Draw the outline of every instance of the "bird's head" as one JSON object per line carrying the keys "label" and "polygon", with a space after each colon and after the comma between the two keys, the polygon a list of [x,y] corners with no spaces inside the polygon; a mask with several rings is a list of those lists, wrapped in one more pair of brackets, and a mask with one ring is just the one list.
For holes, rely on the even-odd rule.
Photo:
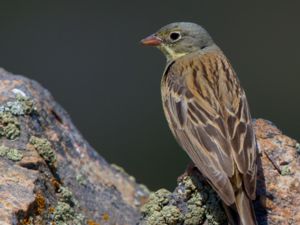
{"label": "bird's head", "polygon": [[188,54],[205,48],[214,45],[214,43],[211,37],[205,29],[199,25],[194,23],[186,22],[179,22],[175,23],[171,23],[161,28],[155,33],[147,37],[140,42],[144,45],[151,46],[155,46],[159,48],[166,56],[168,61],[172,61],[180,57]]}

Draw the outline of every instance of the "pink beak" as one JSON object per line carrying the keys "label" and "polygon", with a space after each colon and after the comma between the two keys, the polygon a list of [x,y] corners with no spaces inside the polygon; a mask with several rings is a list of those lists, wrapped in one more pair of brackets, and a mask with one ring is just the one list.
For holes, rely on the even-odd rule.
{"label": "pink beak", "polygon": [[141,44],[145,45],[146,46],[157,46],[161,44],[162,42],[162,40],[156,36],[155,35],[151,35],[141,40]]}

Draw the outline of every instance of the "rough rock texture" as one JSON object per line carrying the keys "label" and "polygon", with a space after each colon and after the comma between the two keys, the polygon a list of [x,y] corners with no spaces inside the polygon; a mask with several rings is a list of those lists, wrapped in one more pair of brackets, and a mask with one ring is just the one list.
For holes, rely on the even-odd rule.
{"label": "rough rock texture", "polygon": [[[146,187],[138,184],[118,166],[109,164],[90,147],[73,125],[68,115],[53,99],[49,92],[43,88],[39,84],[24,77],[13,75],[0,68],[0,225],[18,224],[37,225],[86,225],[133,225],[137,224],[150,225],[174,225],[178,224],[189,225],[207,224],[216,225],[226,224],[226,218],[219,200],[217,196],[194,167],[190,166],[178,180],[178,185],[173,192],[163,189],[149,194]],[[260,225],[291,224],[300,224],[300,145],[294,140],[284,135],[276,127],[266,120],[259,119],[254,122],[259,149],[257,198],[255,205],[256,214]]]}
{"label": "rough rock texture", "polygon": [[140,205],[147,199],[148,195],[146,188],[135,183],[134,179],[118,168],[109,164],[90,147],[73,125],[68,115],[53,99],[49,92],[35,82],[21,76],[15,76],[0,68],[0,199],[0,225],[13,224],[50,224],[63,225],[68,224],[72,225],[81,224],[95,225],[100,224],[135,224],[138,220],[140,215],[139,210]]}
{"label": "rough rock texture", "polygon": [[267,224],[271,225],[280,224],[300,224],[300,145],[293,139],[286,136],[270,122],[260,119],[255,121],[256,136],[258,140],[259,148],[261,152],[259,163],[257,194],[258,196],[255,207],[260,224]]}
{"label": "rough rock texture", "polygon": [[[293,225],[300,224],[300,145],[294,140],[286,136],[270,122],[262,119],[253,121],[259,148],[258,168],[257,191],[257,200],[254,202],[256,214],[259,225]],[[178,180],[178,185],[173,193],[162,189],[151,194],[148,202],[143,206],[141,211],[143,216],[140,224],[155,225],[179,224],[190,225],[208,224],[215,225],[227,224],[226,218],[223,212],[221,204],[214,191],[209,187],[195,168],[191,165],[187,170]]]}

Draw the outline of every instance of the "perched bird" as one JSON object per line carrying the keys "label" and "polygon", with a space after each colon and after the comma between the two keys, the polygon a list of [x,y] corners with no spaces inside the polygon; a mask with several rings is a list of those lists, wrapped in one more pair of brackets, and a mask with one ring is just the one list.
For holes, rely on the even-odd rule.
{"label": "perched bird", "polygon": [[167,64],[161,80],[161,90],[164,112],[171,130],[181,147],[185,150],[201,173],[207,178],[208,182],[218,194],[223,202],[231,224],[250,225],[256,225],[256,221],[252,203],[256,196],[256,141],[251,121],[251,117],[245,93],[241,86],[237,76],[229,61],[205,29],[194,23],[181,22],[172,23],[161,28],[156,32],[140,42],[145,45],[158,47],[165,55],[167,59]]}

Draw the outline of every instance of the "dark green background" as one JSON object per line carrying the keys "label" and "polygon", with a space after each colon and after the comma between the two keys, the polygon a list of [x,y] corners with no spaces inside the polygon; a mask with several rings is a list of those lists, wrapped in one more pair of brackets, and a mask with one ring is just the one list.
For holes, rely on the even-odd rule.
{"label": "dark green background", "polygon": [[184,169],[189,161],[184,152],[178,147],[170,133],[163,115],[160,100],[160,79],[165,63],[163,55],[156,49],[144,48],[139,45],[139,40],[165,24],[176,21],[192,21],[203,25],[211,34],[230,59],[238,74],[246,91],[250,104],[253,117],[261,117],[271,120],[288,135],[300,139],[299,127],[300,101],[299,83],[300,79],[300,24],[299,1],[222,1],[218,0],[202,1],[171,1],[167,0],[153,1],[61,1],[21,1],[7,0],[0,3],[0,65],[10,71],[27,76],[38,81],[52,92],[58,102],[63,105],[85,137],[108,161],[121,165],[131,174],[151,188],[166,187],[172,189],[175,184],[176,178]]}

